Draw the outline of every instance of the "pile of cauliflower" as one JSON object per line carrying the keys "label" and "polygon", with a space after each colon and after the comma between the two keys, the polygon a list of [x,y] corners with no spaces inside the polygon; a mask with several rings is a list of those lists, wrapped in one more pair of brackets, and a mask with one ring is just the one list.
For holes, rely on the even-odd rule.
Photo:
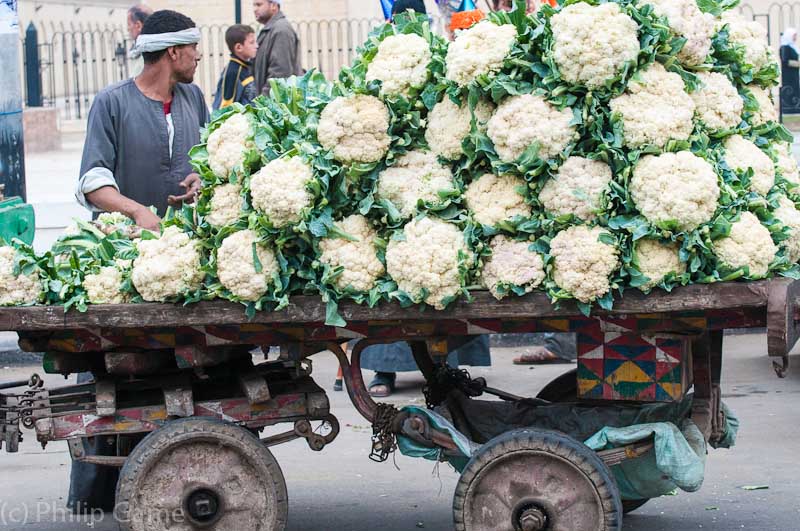
{"label": "pile of cauliflower", "polygon": [[[690,0],[570,1],[526,15],[521,1],[514,13],[493,13],[448,41],[431,30],[425,17],[405,14],[372,32],[353,63],[331,83],[316,72],[274,83],[270,96],[245,107],[235,105],[216,117],[190,156],[204,184],[196,206],[186,206],[166,222],[163,231],[135,242],[127,269],[107,260],[92,260],[90,270],[79,276],[90,303],[193,300],[221,297],[246,304],[249,310],[280,307],[294,294],[319,294],[328,305],[328,322],[340,324],[336,308],[343,299],[372,305],[384,300],[442,308],[473,290],[485,289],[499,299],[543,290],[553,301],[573,301],[586,313],[594,304],[608,309],[624,290],[668,290],[686,284],[800,275],[800,172],[792,153],[792,135],[779,124],[773,96],[778,82],[778,69],[761,27],[714,2]],[[41,281],[13,270],[10,247],[0,249],[0,304],[25,304],[41,299]]]}

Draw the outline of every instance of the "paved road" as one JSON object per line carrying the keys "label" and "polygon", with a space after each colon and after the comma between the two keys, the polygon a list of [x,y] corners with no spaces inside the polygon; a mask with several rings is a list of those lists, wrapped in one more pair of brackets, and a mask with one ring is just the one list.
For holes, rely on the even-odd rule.
{"label": "paved road", "polygon": [[[696,530],[729,531],[738,529],[791,531],[800,529],[800,488],[798,451],[800,447],[800,356],[793,356],[794,369],[786,380],[776,379],[765,354],[766,345],[764,335],[726,336],[723,389],[728,403],[740,417],[742,424],[738,444],[732,451],[716,450],[709,455],[705,485],[699,493],[684,493],[655,500],[625,519],[624,531],[673,531]],[[446,531],[451,528],[450,504],[458,475],[446,466],[435,467],[429,462],[397,456],[396,463],[375,464],[367,459],[370,434],[365,422],[358,417],[342,393],[331,393],[333,409],[344,427],[338,440],[320,454],[313,453],[299,440],[274,449],[287,479],[291,505],[289,530],[401,531],[423,529]],[[87,523],[70,522],[63,510],[69,465],[65,444],[52,444],[43,452],[29,436],[18,455],[0,454],[0,528],[31,531],[87,529]],[[530,393],[566,369],[565,365],[522,369],[511,366],[511,350],[499,349],[494,352],[495,367],[474,372],[511,391]],[[402,388],[398,402],[415,402],[420,377],[404,374],[399,381]],[[331,357],[317,360],[314,371],[321,384],[329,388],[335,369]],[[0,380],[31,372],[29,367],[4,368],[0,356]],[[110,531],[118,528],[107,519],[94,523],[93,530]],[[769,490],[744,491],[743,485],[769,485]],[[25,525],[8,520],[20,520],[26,508],[29,516]]]}

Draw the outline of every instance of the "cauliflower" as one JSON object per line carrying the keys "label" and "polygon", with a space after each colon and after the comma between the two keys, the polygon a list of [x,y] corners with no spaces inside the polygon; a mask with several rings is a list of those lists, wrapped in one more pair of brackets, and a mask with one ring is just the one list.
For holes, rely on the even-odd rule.
{"label": "cauliflower", "polygon": [[666,153],[659,155],[645,155],[634,168],[629,187],[631,196],[638,210],[653,224],[659,226],[675,222],[680,230],[689,231],[710,220],[715,212],[720,194],[718,178],[711,164],[686,150],[676,153]]}
{"label": "cauliflower", "polygon": [[228,176],[230,172],[240,167],[244,160],[246,151],[254,147],[252,127],[247,116],[240,113],[234,113],[225,120],[220,127],[210,134],[207,140],[208,161],[213,174],[224,178]]}
{"label": "cauliflower", "polygon": [[601,207],[602,198],[612,178],[612,173],[608,164],[604,162],[576,156],[570,156],[562,165],[554,176],[546,182],[539,194],[539,199],[547,212],[556,217],[572,214],[580,219],[588,221],[595,219],[596,213]]}
{"label": "cauliflower", "polygon": [[121,291],[122,278],[122,274],[116,267],[110,266],[100,267],[99,272],[86,274],[83,282],[83,286],[86,290],[88,301],[92,304],[122,304],[128,302],[129,298],[127,294]]}
{"label": "cauliflower", "polygon": [[[442,101],[436,104],[428,115],[428,122],[425,134],[425,139],[433,152],[437,155],[449,160],[455,160],[463,154],[462,141],[470,134],[472,115],[468,105],[457,106],[449,97],[445,97]],[[476,122],[479,131],[485,131],[487,122],[491,116],[493,109],[492,104],[480,99],[474,111]]]}
{"label": "cauliflower", "polygon": [[321,239],[319,243],[320,252],[319,261],[333,268],[342,267],[342,271],[335,281],[336,287],[342,291],[349,289],[359,292],[369,292],[376,284],[385,271],[384,266],[377,256],[375,242],[378,236],[365,217],[360,215],[350,215],[337,223],[337,227],[346,234],[350,236],[355,240],[329,237]]}
{"label": "cauliflower", "polygon": [[136,244],[140,255],[133,261],[132,280],[133,284],[144,300],[152,302],[162,302],[198,289],[204,277],[201,267],[201,258],[198,241],[191,239],[188,234],[182,232],[178,227],[170,226],[163,231],[158,239],[148,240],[141,240]]}
{"label": "cauliflower", "polygon": [[518,216],[529,217],[531,213],[531,207],[525,203],[525,198],[520,189],[524,191],[527,187],[525,180],[519,177],[508,175],[497,175],[486,173],[479,177],[469,184],[464,194],[464,198],[468,209],[472,212],[476,221],[484,225],[493,226],[505,221],[509,221]]}
{"label": "cauliflower", "polygon": [[581,1],[566,7],[551,17],[550,22],[554,38],[553,49],[554,59],[563,78],[570,83],[585,85],[590,88],[600,88],[616,76],[628,62],[636,61],[640,48],[637,23],[628,15],[622,12],[618,4],[610,2],[595,6]]}
{"label": "cauliflower", "polygon": [[745,87],[752,95],[758,104],[759,109],[753,113],[751,120],[753,126],[757,126],[765,124],[771,121],[778,122],[778,115],[776,107],[772,100],[769,90],[754,84],[752,84]]}
{"label": "cauliflower", "polygon": [[206,218],[210,224],[217,227],[221,227],[232,223],[238,219],[241,213],[242,199],[241,194],[241,187],[237,184],[226,183],[214,188],[210,202],[210,210]]}
{"label": "cauliflower", "polygon": [[312,205],[314,199],[312,195],[307,189],[308,184],[313,178],[312,168],[299,157],[295,156],[287,158],[281,158],[273,160],[251,177],[250,186],[253,207],[260,212],[263,212],[275,227],[280,228],[299,222],[302,218],[304,210]]}
{"label": "cauliflower", "polygon": [[749,277],[761,277],[766,275],[773,260],[778,250],[771,237],[769,230],[763,226],[757,217],[748,211],[741,214],[740,219],[732,224],[730,234],[714,242],[713,247],[715,253],[721,263],[733,269],[737,269],[745,267],[749,267]]}
{"label": "cauliflower", "polygon": [[435,204],[441,202],[439,192],[453,192],[456,188],[451,170],[438,162],[436,155],[428,151],[415,150],[407,153],[397,159],[394,165],[387,168],[379,174],[377,184],[377,197],[390,201],[405,219],[411,216],[417,211],[417,205],[420,200]]}
{"label": "cauliflower", "polygon": [[482,275],[483,283],[498,300],[502,299],[506,294],[504,290],[511,286],[519,286],[524,288],[526,293],[531,291],[542,283],[545,277],[544,264],[542,257],[537,253],[529,249],[530,242],[513,240],[503,235],[499,235],[492,238],[489,244],[491,251],[491,255],[484,265]]}
{"label": "cauliflower", "polygon": [[714,17],[708,13],[704,13],[699,9],[695,0],[646,0],[642,3],[652,4],[655,15],[667,18],[672,34],[688,39],[678,54],[678,59],[686,65],[695,66],[703,63],[711,51],[712,39],[716,30]]}
{"label": "cauliflower", "polygon": [[744,102],[735,87],[725,75],[714,72],[698,72],[697,75],[703,85],[690,94],[695,104],[697,117],[710,131],[716,131],[735,128],[741,121],[741,116],[744,106]]}
{"label": "cauliflower", "polygon": [[771,159],[751,141],[746,139],[740,135],[733,135],[724,141],[724,160],[731,169],[737,172],[744,172],[750,169],[754,170],[750,185],[751,190],[766,196],[774,185],[775,179],[775,167]]}
{"label": "cauliflower", "polygon": [[797,262],[800,258],[800,212],[794,203],[785,196],[779,197],[779,207],[773,211],[773,215],[784,225],[789,228],[789,238],[781,242],[781,246],[785,247],[788,255],[791,262]]}
{"label": "cauliflower", "polygon": [[798,168],[798,164],[792,152],[791,143],[776,143],[777,161],[775,164],[775,168],[790,185],[791,189],[800,186],[800,171]]}
{"label": "cauliflower", "polygon": [[0,306],[6,306],[32,304],[40,301],[43,294],[42,284],[37,273],[23,274],[14,274],[14,268],[17,251],[13,246],[0,246]]}
{"label": "cauliflower", "polygon": [[414,34],[389,35],[379,44],[377,53],[368,66],[366,74],[366,81],[378,80],[382,82],[381,94],[388,95],[402,94],[408,96],[411,89],[418,89],[424,86],[428,76],[428,65],[431,61],[432,55],[427,41],[418,35]]}
{"label": "cauliflower", "polygon": [[654,239],[639,239],[634,246],[634,258],[641,273],[650,280],[638,288],[646,293],[660,283],[665,277],[671,273],[678,275],[685,273],[687,268],[686,263],[681,261],[679,255],[679,245],[672,243],[663,243]]}
{"label": "cauliflower", "polygon": [[459,33],[454,42],[450,43],[446,57],[446,78],[455,82],[458,86],[462,87],[467,85],[481,75],[493,74],[499,71],[517,38],[516,28],[512,24],[497,25],[485,20]]}
{"label": "cauliflower", "polygon": [[618,253],[616,246],[600,242],[600,236],[608,232],[599,227],[573,226],[559,232],[550,242],[550,253],[554,260],[553,279],[557,285],[583,303],[589,303],[604,296],[611,289],[609,277],[619,266]]}
{"label": "cauliflower", "polygon": [[732,10],[724,12],[719,21],[718,30],[727,23],[728,27],[729,42],[735,45],[740,45],[744,47],[744,60],[746,64],[751,65],[757,71],[770,64],[775,62],[775,55],[769,45],[766,30],[763,25],[753,20],[747,20],[738,13]]}
{"label": "cauliflower", "polygon": [[[225,237],[217,251],[217,274],[221,284],[235,296],[244,301],[256,301],[262,297],[273,282],[273,276],[279,272],[279,264],[274,252],[258,241],[257,234],[251,230],[242,230]],[[257,270],[254,258],[254,247],[260,266],[261,271]]]}
{"label": "cauliflower", "polygon": [[328,104],[322,112],[317,129],[318,139],[325,149],[332,150],[335,158],[344,163],[372,163],[381,160],[387,153],[391,140],[388,133],[389,125],[389,112],[385,105],[378,99],[372,96],[361,94],[347,97],[337,97]]}
{"label": "cauliflower", "polygon": [[106,225],[111,225],[115,226],[120,225],[130,225],[134,222],[130,218],[121,213],[117,212],[104,212],[99,214],[96,221],[101,224]]}
{"label": "cauliflower", "polygon": [[662,149],[669,140],[687,140],[695,127],[692,120],[695,109],[694,100],[686,93],[684,82],[678,74],[667,72],[661,64],[656,62],[637,74],[629,83],[625,93],[612,99],[609,104],[611,111],[620,114],[623,126],[624,144],[628,147],[634,149],[650,144]]}
{"label": "cauliflower", "polygon": [[397,284],[399,289],[407,293],[410,298],[416,302],[423,301],[437,309],[444,309],[447,299],[458,296],[462,288],[462,275],[460,270],[464,256],[471,256],[466,244],[464,234],[454,225],[441,220],[423,216],[410,221],[403,228],[404,239],[391,239],[386,249],[386,261],[388,273]]}
{"label": "cauliflower", "polygon": [[534,143],[539,143],[539,158],[548,159],[556,156],[568,147],[569,143],[577,138],[576,127],[571,124],[573,113],[569,108],[559,110],[540,96],[529,94],[507,98],[499,105],[488,122],[487,132],[501,160],[505,162],[512,162],[517,159]]}

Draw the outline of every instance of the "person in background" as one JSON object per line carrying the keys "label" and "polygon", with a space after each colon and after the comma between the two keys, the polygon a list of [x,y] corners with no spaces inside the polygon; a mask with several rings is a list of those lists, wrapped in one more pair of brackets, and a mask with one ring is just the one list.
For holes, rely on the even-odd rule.
{"label": "person in background", "polygon": [[781,65],[782,85],[780,91],[781,114],[795,114],[800,113],[800,54],[797,48],[797,30],[788,26],[781,35],[780,57]]}
{"label": "person in background", "polygon": [[[183,201],[191,202],[200,186],[199,175],[192,173],[188,151],[200,141],[200,130],[208,122],[209,114],[202,91],[192,83],[200,57],[197,47],[201,34],[191,19],[174,11],[164,10],[153,13],[145,22],[134,51],[144,59],[144,69],[140,75],[103,89],[97,95],[90,110],[79,178],[75,193],[77,201],[93,212],[119,212],[133,219],[138,226],[158,231],[160,218],[170,204],[178,207]],[[67,506],[75,513],[85,513],[97,509],[112,510],[119,469],[74,461],[72,466]],[[84,446],[87,455],[116,455],[117,440],[113,437],[88,438]],[[92,373],[80,373],[78,383],[92,381]],[[150,212],[149,205],[155,205],[157,213]]]}
{"label": "person in background", "polygon": [[268,94],[270,89],[269,80],[304,74],[300,62],[299,38],[286,17],[281,10],[281,0],[254,0],[253,4],[255,19],[263,25],[257,39],[258,49],[254,64],[256,88],[258,94]]}
{"label": "person in background", "polygon": [[424,0],[396,0],[392,6],[391,13],[393,17],[399,13],[403,13],[409,10],[422,14],[427,14]]}
{"label": "person in background", "polygon": [[131,49],[128,52],[128,73],[130,77],[136,77],[143,71],[144,63],[140,56],[132,52],[135,47],[135,43],[142,30],[147,19],[153,12],[151,8],[144,4],[136,4],[129,8],[127,15],[127,27],[129,38],[133,44]]}
{"label": "person in background", "polygon": [[212,110],[224,109],[234,103],[239,103],[245,105],[251,102],[257,95],[251,64],[257,53],[257,46],[254,29],[249,25],[237,24],[226,29],[225,40],[231,54],[230,62],[223,71],[218,82]]}

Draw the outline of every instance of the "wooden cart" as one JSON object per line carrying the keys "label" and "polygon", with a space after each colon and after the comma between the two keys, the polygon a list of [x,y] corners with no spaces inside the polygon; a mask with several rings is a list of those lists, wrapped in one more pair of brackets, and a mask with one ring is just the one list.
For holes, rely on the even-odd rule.
{"label": "wooden cart", "polygon": [[[168,528],[180,517],[184,529],[284,529],[287,517],[288,498],[282,473],[268,447],[302,437],[315,452],[335,441],[339,428],[324,390],[312,380],[310,356],[329,351],[338,357],[352,404],[374,427],[372,457],[381,460],[394,450],[398,432],[444,452],[455,450],[453,439],[431,428],[425,419],[372,401],[361,378],[360,355],[367,345],[407,340],[425,380],[429,407],[445,401],[453,390],[474,398],[486,392],[512,401],[521,399],[484,382],[446,369],[444,360],[449,350],[466,336],[491,333],[570,332],[578,333],[579,369],[550,383],[534,400],[541,402],[588,400],[595,404],[680,400],[693,389],[692,418],[709,442],[721,438],[724,422],[720,399],[723,330],[766,327],[769,353],[779,376],[786,375],[789,351],[798,339],[798,282],[777,278],[770,281],[691,286],[645,295],[629,290],[610,312],[598,311],[588,318],[569,303],[555,309],[541,292],[496,302],[487,292],[476,292],[472,302],[458,302],[445,311],[384,305],[372,309],[346,302],[339,307],[348,324],[342,329],[325,325],[325,304],[317,297],[295,297],[287,309],[246,319],[243,306],[220,301],[189,305],[151,304],[91,306],[86,313],[65,312],[59,307],[0,308],[0,330],[17,331],[22,350],[44,353],[44,371],[65,374],[93,372],[93,381],[46,390],[38,379],[0,384],[0,444],[16,452],[22,427],[34,430],[40,443],[66,439],[74,460],[122,468],[117,491],[118,515],[125,529],[155,531]],[[620,530],[623,513],[645,500],[622,503],[609,467],[652,450],[652,443],[594,453],[567,433],[525,428],[485,442],[463,472],[453,501],[456,530]],[[86,443],[99,436],[115,439],[113,455],[92,455]],[[254,364],[253,349],[280,346],[278,358]],[[263,427],[286,423],[288,430],[265,438],[257,437]],[[349,357],[340,347],[344,340],[356,340]],[[546,469],[551,481],[541,481],[536,472]],[[633,384],[624,378],[633,371],[641,377]]]}

